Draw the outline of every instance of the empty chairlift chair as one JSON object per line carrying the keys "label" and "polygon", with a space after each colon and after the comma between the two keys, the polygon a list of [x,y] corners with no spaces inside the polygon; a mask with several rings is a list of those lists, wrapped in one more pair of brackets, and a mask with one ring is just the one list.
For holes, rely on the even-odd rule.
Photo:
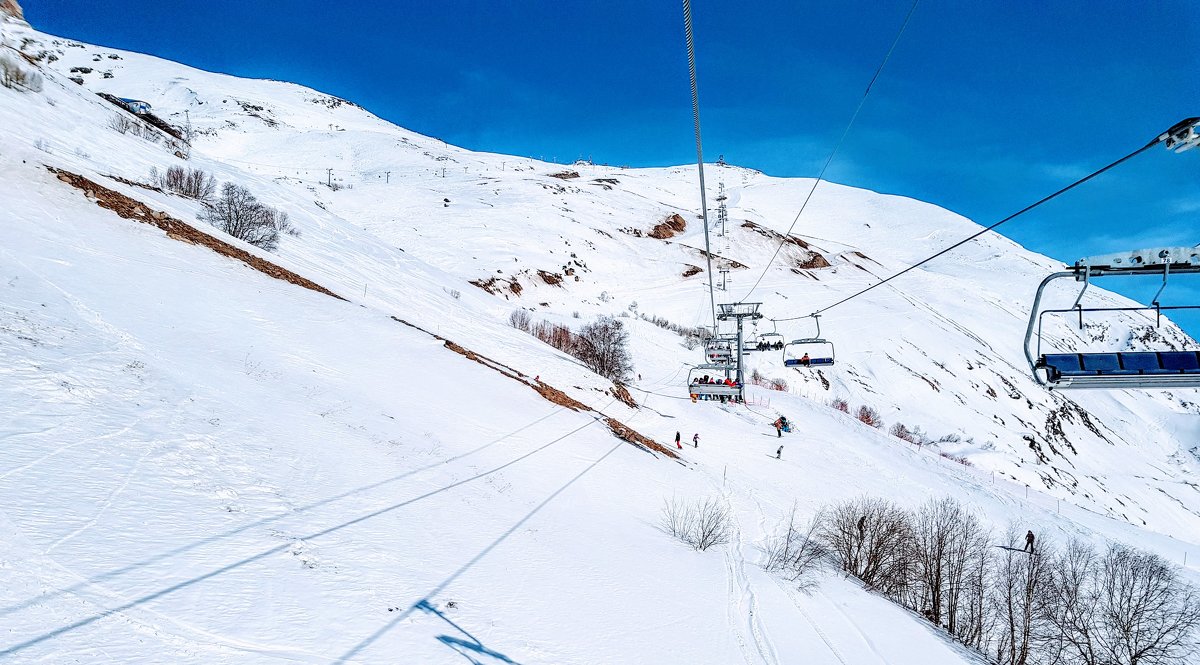
{"label": "empty chairlift chair", "polygon": [[[1049,275],[1038,288],[1025,337],[1025,354],[1036,380],[1051,389],[1082,388],[1136,389],[1200,387],[1200,350],[1042,353],[1043,317],[1047,314],[1076,314],[1081,318],[1085,312],[1114,312],[1153,311],[1157,319],[1163,310],[1200,309],[1197,305],[1162,307],[1158,300],[1170,274],[1200,274],[1200,246],[1190,247],[1157,248],[1089,258],[1078,261],[1070,270]],[[1163,283],[1149,307],[1084,308],[1080,303],[1092,279],[1112,275],[1161,275]],[[1039,311],[1044,291],[1050,282],[1065,277],[1072,277],[1085,283],[1072,308]],[[1037,345],[1032,344],[1036,333]]]}

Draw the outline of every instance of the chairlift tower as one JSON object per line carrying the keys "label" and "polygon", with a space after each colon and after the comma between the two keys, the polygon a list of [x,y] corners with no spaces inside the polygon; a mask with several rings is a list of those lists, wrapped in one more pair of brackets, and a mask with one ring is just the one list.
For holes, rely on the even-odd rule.
{"label": "chairlift tower", "polygon": [[723,269],[718,271],[721,276],[721,287],[720,287],[722,291],[727,291],[728,281],[728,275],[731,270]]}
{"label": "chairlift tower", "polygon": [[717,222],[721,229],[720,233],[721,237],[726,237],[726,224],[728,219],[727,208],[725,202],[728,198],[725,193],[725,187],[722,180],[719,185],[718,195],[716,199],[718,202],[718,209]]}
{"label": "chairlift tower", "polygon": [[755,321],[764,317],[758,310],[762,303],[723,303],[718,305],[717,317],[719,321],[737,320],[736,347],[736,378],[739,388],[739,395],[744,401],[745,384],[744,380],[743,341],[743,320],[748,319]]}

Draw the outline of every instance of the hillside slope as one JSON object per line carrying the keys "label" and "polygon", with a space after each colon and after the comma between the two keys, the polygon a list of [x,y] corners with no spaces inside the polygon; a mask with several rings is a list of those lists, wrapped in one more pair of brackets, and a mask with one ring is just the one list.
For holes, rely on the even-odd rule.
{"label": "hillside slope", "polygon": [[[617,400],[611,383],[505,323],[515,307],[572,326],[595,315],[639,311],[691,327],[708,321],[705,274],[683,275],[704,264],[692,168],[634,169],[552,164],[464,150],[396,127],[351,104],[292,84],[219,76],[150,57],[72,42],[9,24],[3,41],[35,59],[47,80],[40,94],[0,88],[1,275],[0,428],[0,654],[20,662],[265,662],[462,662],[729,662],[958,663],[973,659],[939,632],[852,583],[831,574],[811,596],[761,569],[758,546],[794,505],[806,516],[832,501],[877,492],[909,507],[931,496],[956,495],[994,525],[1033,524],[1047,537],[1122,540],[1178,561],[1197,548],[1200,405],[1187,392],[1048,394],[1027,377],[1019,347],[1030,292],[1058,264],[994,235],[826,316],[821,330],[838,344],[838,367],[811,373],[784,369],[777,354],[756,354],[751,361],[765,376],[787,379],[790,393],[753,388],[751,408],[689,402],[681,379],[700,356],[673,333],[630,316],[638,409]],[[977,228],[970,220],[917,201],[823,183],[793,242],[753,294],[772,318],[801,316]],[[225,239],[318,283],[345,301],[308,291],[105,210],[45,168],[63,168],[203,229],[197,202],[134,185],[176,163],[204,169],[287,211],[298,230],[273,253]],[[812,181],[772,178],[738,167],[713,167],[727,189],[732,224],[713,250],[732,273],[731,299],[742,296],[770,257]],[[717,496],[736,517],[733,542],[705,553],[693,552],[658,529],[662,501]],[[122,112],[93,92],[148,100],[157,116],[195,134],[189,160],[179,160],[173,148],[112,128]],[[677,460],[616,439],[595,413],[566,409],[529,388],[542,382],[662,443],[699,431],[702,443]],[[826,406],[834,397],[878,408],[886,421],[921,428],[971,467],[911,446]],[[1154,335],[1182,344],[1180,330],[1128,317],[1082,331],[1091,343],[1136,347]],[[777,461],[771,421],[781,412],[802,425]],[[455,352],[434,334],[509,368],[503,373]],[[676,214],[687,224],[682,233],[655,239],[649,232]],[[803,321],[779,326],[790,339],[810,333]],[[1053,336],[1080,339],[1065,322]]]}

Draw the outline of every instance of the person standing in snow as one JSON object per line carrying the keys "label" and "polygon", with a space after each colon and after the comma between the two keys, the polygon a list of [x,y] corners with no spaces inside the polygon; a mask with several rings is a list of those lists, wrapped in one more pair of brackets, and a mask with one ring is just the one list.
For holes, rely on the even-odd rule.
{"label": "person standing in snow", "polygon": [[777,450],[777,456],[776,454],[777,459],[781,459],[781,454],[783,449],[783,445],[780,445]]}
{"label": "person standing in snow", "polygon": [[698,448],[699,434],[695,433],[693,437],[693,440],[694,448]]}
{"label": "person standing in snow", "polygon": [[1034,543],[1035,537],[1031,530],[1028,530],[1025,538],[1026,544],[1024,550],[1032,554],[1034,553]]}
{"label": "person standing in snow", "polygon": [[681,442],[681,434],[678,430],[675,438],[675,442],[676,444],[678,449],[682,449]]}
{"label": "person standing in snow", "polygon": [[781,438],[782,434],[783,422],[782,416],[781,418],[777,419],[773,424],[777,431],[777,438]]}

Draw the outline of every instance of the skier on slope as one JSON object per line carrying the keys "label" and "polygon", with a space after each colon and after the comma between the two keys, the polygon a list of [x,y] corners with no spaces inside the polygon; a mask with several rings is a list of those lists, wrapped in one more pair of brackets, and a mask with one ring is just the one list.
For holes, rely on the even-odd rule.
{"label": "skier on slope", "polygon": [[695,433],[693,437],[693,440],[694,448],[698,448],[699,434]]}
{"label": "skier on slope", "polygon": [[1030,529],[1025,536],[1025,542],[1026,542],[1024,550],[1032,554],[1034,553],[1034,543],[1035,537]]}
{"label": "skier on slope", "polygon": [[678,449],[682,449],[681,443],[681,434],[678,430],[675,437],[675,442],[677,446]]}
{"label": "skier on slope", "polygon": [[783,445],[780,445],[777,450],[777,454],[776,457],[777,459],[781,459],[781,454],[783,449]]}
{"label": "skier on slope", "polygon": [[781,438],[782,434],[783,424],[783,417],[779,417],[773,424],[777,432],[777,438]]}

